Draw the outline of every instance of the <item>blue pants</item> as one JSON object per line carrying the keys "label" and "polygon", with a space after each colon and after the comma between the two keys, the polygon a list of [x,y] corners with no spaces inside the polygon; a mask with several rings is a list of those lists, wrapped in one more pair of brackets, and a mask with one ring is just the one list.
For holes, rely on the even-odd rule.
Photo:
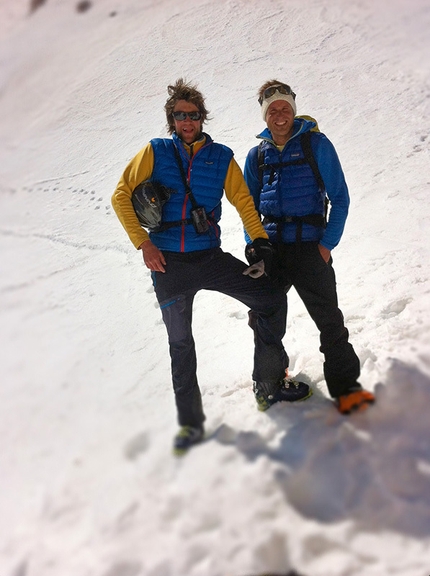
{"label": "blue pants", "polygon": [[[197,365],[195,347],[192,331],[192,310],[194,297],[200,289],[217,291],[237,299],[256,313],[255,334],[254,368],[252,376],[255,381],[278,382],[283,378],[288,362],[282,341],[286,326],[286,297],[283,291],[272,283],[264,276],[256,280],[242,274],[247,265],[219,248],[215,249],[186,253],[163,252],[166,262],[165,273],[152,272],[154,287],[168,335],[173,386],[180,425],[200,426],[205,419],[196,372]],[[218,329],[218,318],[214,318],[214,329]]]}

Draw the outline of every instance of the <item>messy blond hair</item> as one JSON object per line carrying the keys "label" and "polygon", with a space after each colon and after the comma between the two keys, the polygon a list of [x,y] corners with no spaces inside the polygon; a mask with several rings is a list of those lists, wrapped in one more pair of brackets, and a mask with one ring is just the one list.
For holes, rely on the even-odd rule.
{"label": "messy blond hair", "polygon": [[167,87],[169,97],[166,102],[165,107],[167,122],[167,127],[169,134],[172,134],[175,130],[173,115],[173,111],[176,104],[179,100],[183,100],[190,102],[196,106],[201,114],[201,125],[207,120],[209,113],[205,106],[204,98],[201,92],[195,86],[181,78],[179,78],[176,83]]}

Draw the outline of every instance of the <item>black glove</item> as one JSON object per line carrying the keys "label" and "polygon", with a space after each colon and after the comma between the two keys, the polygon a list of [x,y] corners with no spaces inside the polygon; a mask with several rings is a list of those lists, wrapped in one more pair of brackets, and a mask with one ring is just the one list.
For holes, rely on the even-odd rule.
{"label": "black glove", "polygon": [[[268,277],[271,271],[274,254],[274,249],[269,240],[262,238],[257,238],[252,243],[247,245],[245,249],[245,257],[251,266],[261,262],[265,263],[263,271],[260,275],[264,272]],[[255,277],[259,277],[254,274],[250,274]]]}

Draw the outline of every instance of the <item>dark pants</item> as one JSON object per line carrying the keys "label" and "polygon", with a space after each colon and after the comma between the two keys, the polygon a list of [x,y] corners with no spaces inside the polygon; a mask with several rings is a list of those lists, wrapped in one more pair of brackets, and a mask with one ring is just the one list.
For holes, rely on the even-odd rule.
{"label": "dark pants", "polygon": [[320,332],[320,351],[325,355],[324,374],[329,393],[333,398],[345,393],[356,384],[360,374],[360,362],[352,346],[348,341],[349,335],[348,331],[344,324],[344,317],[338,306],[335,275],[331,260],[326,264],[320,254],[317,242],[303,242],[299,244],[277,244],[277,284],[281,285],[287,294],[293,285],[302,300]]}
{"label": "dark pants", "polygon": [[[205,419],[196,372],[197,365],[195,347],[192,332],[192,310],[194,297],[199,290],[204,289],[217,291],[232,297],[254,310],[257,316],[254,341],[255,342],[253,380],[273,383],[280,381],[284,377],[286,362],[286,355],[282,342],[286,325],[286,297],[282,289],[275,286],[265,277],[253,279],[243,274],[246,264],[220,249],[216,249],[186,253],[163,252],[166,259],[165,273],[153,272],[154,287],[168,334],[172,376],[179,424],[183,425],[200,426]],[[213,318],[214,330],[218,330],[218,318]],[[212,326],[208,326],[209,333]]]}

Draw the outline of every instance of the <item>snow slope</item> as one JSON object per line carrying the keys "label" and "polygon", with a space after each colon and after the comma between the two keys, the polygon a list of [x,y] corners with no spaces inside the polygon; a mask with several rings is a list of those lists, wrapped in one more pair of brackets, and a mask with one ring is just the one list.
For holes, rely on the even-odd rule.
{"label": "snow slope", "polygon": [[[428,576],[430,572],[430,444],[429,191],[430,6],[426,0],[165,0],[93,0],[90,11],[79,13],[73,0],[48,0],[30,16],[25,0],[0,0],[0,315],[2,383],[0,389],[0,574],[6,576],[252,576],[270,571],[284,575],[293,569],[305,576]],[[218,294],[200,293],[196,299],[194,327],[209,439],[179,461],[169,453],[176,425],[166,337],[148,273],[110,207],[110,197],[127,162],[151,137],[166,136],[163,110],[167,85],[181,76],[198,83],[213,117],[206,130],[217,140],[232,147],[241,166],[262,125],[256,94],[259,85],[272,76],[290,83],[297,93],[298,112],[312,114],[337,148],[351,192],[352,205],[343,240],[333,253],[341,306],[362,366],[362,383],[377,393],[377,404],[365,414],[342,418],[332,407],[322,375],[317,333],[297,295],[291,294],[286,346],[292,361],[291,371],[314,386],[314,396],[304,404],[274,407],[265,414],[257,412],[251,390],[252,337],[243,305]],[[244,240],[237,213],[224,204],[223,247],[241,258]]]}

